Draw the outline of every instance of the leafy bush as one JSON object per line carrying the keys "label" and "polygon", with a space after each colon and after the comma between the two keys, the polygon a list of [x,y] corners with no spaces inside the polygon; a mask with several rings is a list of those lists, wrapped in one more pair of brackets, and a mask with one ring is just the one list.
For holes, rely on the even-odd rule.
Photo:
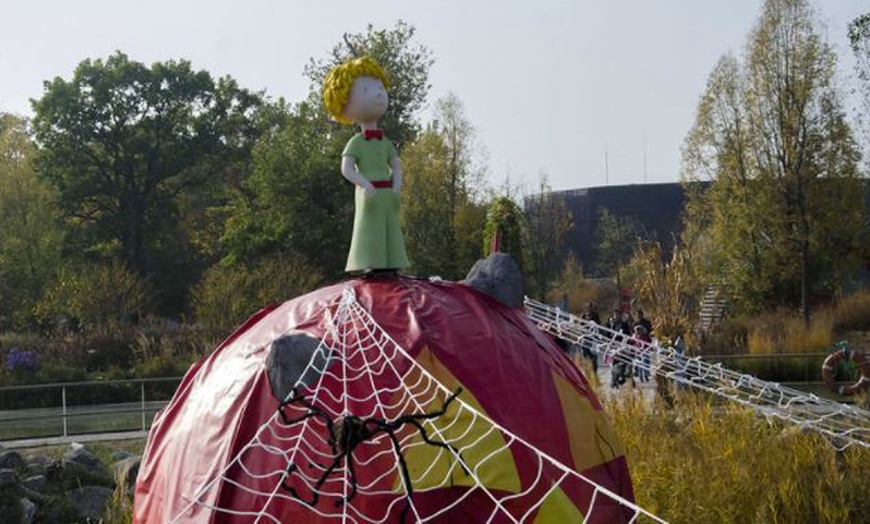
{"label": "leafy bush", "polygon": [[17,347],[23,350],[37,350],[43,346],[45,342],[45,339],[36,333],[29,333],[7,332],[5,333],[0,333],[0,350],[9,349],[13,347]]}
{"label": "leafy bush", "polygon": [[482,251],[485,256],[490,254],[494,235],[498,235],[500,251],[511,255],[522,269],[524,261],[522,238],[522,230],[523,212],[514,200],[506,196],[499,196],[493,198],[487,211],[485,226],[484,226]]}
{"label": "leafy bush", "polygon": [[576,315],[582,314],[587,303],[593,302],[597,307],[603,322],[612,308],[618,305],[619,299],[619,291],[615,284],[606,280],[589,281],[584,278],[582,265],[571,254],[566,261],[556,287],[557,291],[551,292],[547,298],[552,303],[560,303],[563,299],[567,299],[569,310]]}
{"label": "leafy bush", "polygon": [[315,289],[322,283],[323,279],[319,271],[309,265],[305,259],[294,254],[285,254],[266,258],[250,268],[240,265],[218,265],[209,269],[200,283],[195,286],[192,299],[196,318],[211,334],[226,334],[233,328],[264,306],[284,301]]}
{"label": "leafy bush", "polygon": [[149,291],[145,281],[131,270],[118,263],[101,265],[85,265],[62,268],[54,282],[49,286],[36,308],[36,317],[43,323],[55,327],[72,320],[85,330],[110,331],[139,318],[145,311],[149,301]]}

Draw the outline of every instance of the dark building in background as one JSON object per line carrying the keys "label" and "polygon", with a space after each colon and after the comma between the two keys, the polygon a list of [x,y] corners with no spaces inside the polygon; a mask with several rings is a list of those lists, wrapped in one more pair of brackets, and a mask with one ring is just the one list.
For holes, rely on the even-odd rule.
{"label": "dark building in background", "polygon": [[564,256],[572,253],[582,265],[586,274],[590,276],[610,276],[593,274],[597,257],[596,238],[600,208],[606,208],[612,215],[632,218],[642,225],[648,238],[661,242],[665,257],[669,257],[682,228],[682,213],[686,196],[680,183],[658,183],[599,187],[561,191],[554,191],[554,196],[562,198],[572,214],[574,226],[566,239]]}

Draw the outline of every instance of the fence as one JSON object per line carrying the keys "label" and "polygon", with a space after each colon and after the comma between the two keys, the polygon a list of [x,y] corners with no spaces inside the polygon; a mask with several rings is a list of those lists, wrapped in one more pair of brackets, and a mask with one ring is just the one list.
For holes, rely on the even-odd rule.
{"label": "fence", "polygon": [[166,405],[180,382],[182,377],[154,378],[60,383],[0,387],[0,441],[9,440],[71,436],[98,433],[147,430],[155,414]]}

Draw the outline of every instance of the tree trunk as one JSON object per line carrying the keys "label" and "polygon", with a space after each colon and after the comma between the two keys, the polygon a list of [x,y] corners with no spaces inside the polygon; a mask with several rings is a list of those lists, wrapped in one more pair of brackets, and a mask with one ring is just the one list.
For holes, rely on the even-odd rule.
{"label": "tree trunk", "polygon": [[809,249],[809,243],[806,237],[801,242],[801,307],[801,311],[804,321],[805,326],[808,330],[810,326],[810,310],[808,300],[809,276],[809,260],[810,256]]}

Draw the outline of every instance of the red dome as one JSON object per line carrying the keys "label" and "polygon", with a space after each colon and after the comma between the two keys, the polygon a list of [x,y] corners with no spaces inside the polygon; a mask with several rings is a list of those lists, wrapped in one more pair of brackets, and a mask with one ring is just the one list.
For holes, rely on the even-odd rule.
{"label": "red dome", "polygon": [[[527,522],[582,520],[596,489],[585,478],[628,500],[634,497],[622,449],[585,378],[549,337],[538,330],[520,309],[513,309],[463,284],[388,277],[346,281],[258,312],[210,355],[191,367],[168,406],[153,422],[135,490],[135,522],[315,522],[343,512],[353,521],[397,521],[405,505],[414,505],[410,514],[427,521],[462,522],[485,521],[495,512],[493,523],[526,517]],[[455,404],[426,426],[430,439],[448,442],[458,450],[469,469],[466,473],[444,449],[425,443],[412,423],[395,430],[414,487],[410,503],[402,494],[402,472],[386,432],[351,451],[358,492],[342,507],[339,496],[348,494],[348,470],[342,466],[324,476],[320,500],[311,508],[298,500],[312,492],[311,480],[321,474],[333,453],[324,416],[307,414],[309,422],[283,423],[277,415],[280,403],[272,394],[266,364],[271,342],[288,333],[305,333],[323,340],[330,356],[316,382],[310,380],[309,397],[325,414],[340,413],[390,420],[410,412],[416,399],[432,396],[432,401],[416,411],[430,413],[443,406],[448,392],[463,388]],[[631,514],[598,492],[590,521],[613,522]],[[342,306],[352,292],[354,308]],[[296,418],[308,408],[294,406]]]}

